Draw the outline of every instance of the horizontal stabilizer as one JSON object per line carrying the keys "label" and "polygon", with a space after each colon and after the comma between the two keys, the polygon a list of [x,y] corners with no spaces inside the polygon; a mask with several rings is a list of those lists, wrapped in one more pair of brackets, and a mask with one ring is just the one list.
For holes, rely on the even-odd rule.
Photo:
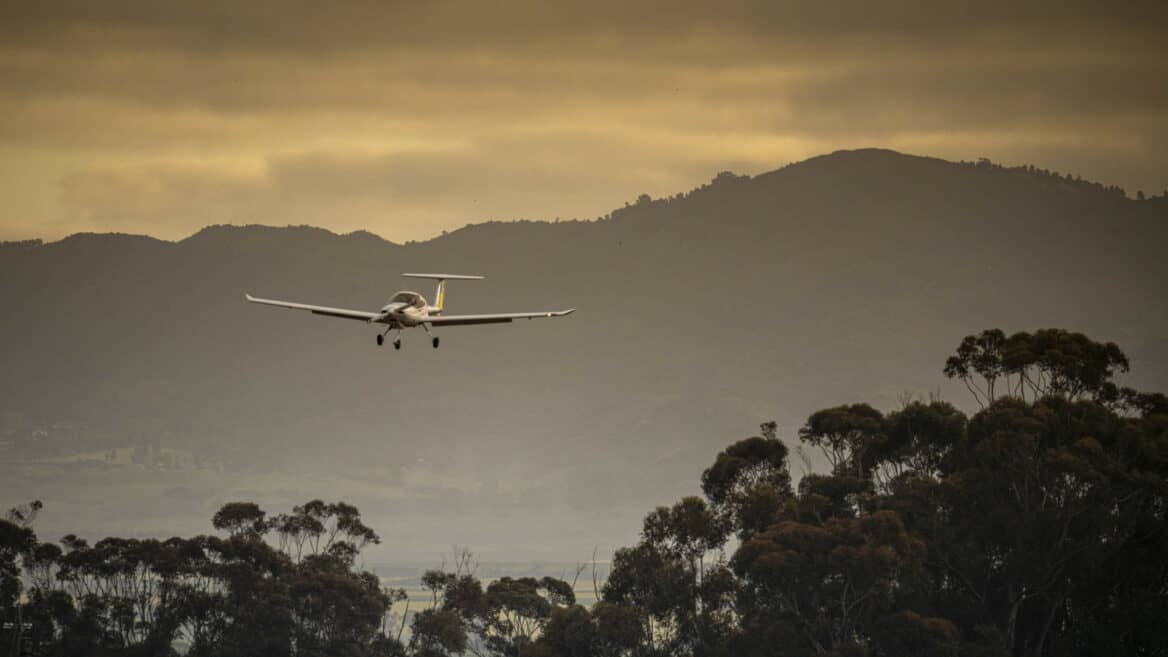
{"label": "horizontal stabilizer", "polygon": [[481,280],[486,277],[475,275],[463,275],[424,273],[403,273],[403,277],[440,280]]}

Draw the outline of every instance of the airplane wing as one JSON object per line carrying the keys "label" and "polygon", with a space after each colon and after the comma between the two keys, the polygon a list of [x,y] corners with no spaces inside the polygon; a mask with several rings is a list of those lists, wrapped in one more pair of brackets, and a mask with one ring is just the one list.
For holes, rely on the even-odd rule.
{"label": "airplane wing", "polygon": [[255,303],[302,310],[308,310],[314,314],[365,321],[371,320],[380,316],[380,313],[321,306],[252,297],[250,294],[245,294],[246,300],[250,302]]}
{"label": "airplane wing", "polygon": [[575,308],[561,311],[550,311],[530,313],[511,313],[464,315],[441,315],[427,317],[423,322],[435,326],[450,326],[501,323],[508,323],[516,319],[526,319],[560,317],[568,315],[574,312]]}

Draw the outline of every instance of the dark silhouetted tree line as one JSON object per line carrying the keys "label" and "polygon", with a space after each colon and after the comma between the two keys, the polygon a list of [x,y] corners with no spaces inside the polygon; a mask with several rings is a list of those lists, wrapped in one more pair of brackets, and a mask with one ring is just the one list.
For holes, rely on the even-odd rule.
{"label": "dark silhouetted tree line", "polygon": [[[1002,171],[1019,176],[1027,176],[1031,179],[1046,183],[1083,191],[1098,191],[1114,197],[1123,199],[1127,197],[1125,189],[1116,185],[1110,185],[1106,186],[1100,183],[1084,180],[1078,175],[1073,176],[1069,173],[1061,174],[1059,172],[1027,165],[1008,167],[995,163],[984,157],[974,162],[961,162],[962,165],[975,167],[980,169]],[[1145,201],[1143,191],[1138,191],[1136,200]]]}
{"label": "dark silhouetted tree line", "polygon": [[1057,329],[1014,334],[990,330],[963,339],[943,372],[964,382],[982,408],[971,417],[941,400],[909,401],[887,414],[859,402],[812,413],[797,436],[805,448],[821,450],[831,471],[806,474],[793,486],[787,449],[772,424],[723,450],[701,477],[701,493],[648,514],[638,544],[617,551],[600,599],[590,609],[576,603],[572,585],[553,578],[502,578],[485,585],[475,575],[469,552],[458,553],[451,567],[428,572],[421,578],[431,603],[413,613],[408,642],[387,620],[390,603],[404,598],[354,566],[360,550],[379,539],[350,505],[314,501],[272,519],[253,503],[227,504],[212,521],[226,536],[154,541],[107,538],[92,545],[69,535],[58,544],[40,543],[30,527],[40,504],[14,509],[0,525],[0,589],[6,653],[14,652],[18,632],[26,650],[43,655],[167,655],[179,639],[196,655],[339,655],[551,657],[791,657],[811,655],[990,657],[1099,654],[1168,655],[1168,397],[1119,387],[1113,379],[1130,365],[1118,346]]}
{"label": "dark silhouetted tree line", "polygon": [[1128,369],[1128,360],[1118,346],[1057,329],[1007,335],[992,329],[963,339],[944,373],[964,381],[982,408],[971,418],[941,400],[911,402],[887,415],[865,404],[844,405],[812,413],[798,435],[804,445],[821,450],[832,471],[805,476],[791,487],[785,446],[774,436],[774,424],[721,452],[702,478],[703,498],[688,498],[647,516],[639,545],[618,551],[603,599],[639,621],[638,641],[613,654],[762,656],[831,655],[1168,655],[1168,530],[1168,398],[1116,386],[1114,376]]}
{"label": "dark silhouetted tree line", "polygon": [[228,503],[214,515],[213,524],[228,537],[202,536],[164,540],[107,538],[93,544],[70,534],[57,543],[39,542],[30,525],[39,502],[10,512],[7,520],[0,520],[0,619],[3,623],[1,655],[171,655],[176,644],[190,646],[187,654],[200,656],[317,655],[364,655],[393,654],[394,644],[380,629],[396,592],[383,589],[375,575],[353,568],[362,547],[380,540],[374,531],[362,523],[357,509],[344,503],[326,504],[317,500],[295,508],[292,514],[269,517],[254,503]]}

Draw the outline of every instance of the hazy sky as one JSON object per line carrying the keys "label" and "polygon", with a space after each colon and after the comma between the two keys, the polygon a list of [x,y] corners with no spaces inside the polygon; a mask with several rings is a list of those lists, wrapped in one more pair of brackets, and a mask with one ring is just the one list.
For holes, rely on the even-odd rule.
{"label": "hazy sky", "polygon": [[596,217],[645,191],[655,196],[687,190],[725,169],[752,174],[834,149],[879,146],[947,158],[1029,163],[1156,194],[1168,185],[1168,10],[1163,2],[1102,3],[888,2],[733,3],[684,0],[658,3],[442,2],[92,2],[6,2],[0,12],[0,239],[55,238],[77,231],[121,231],[178,239],[209,223],[313,224],[344,232],[364,227],[396,241],[427,238],[445,229],[488,219]]}

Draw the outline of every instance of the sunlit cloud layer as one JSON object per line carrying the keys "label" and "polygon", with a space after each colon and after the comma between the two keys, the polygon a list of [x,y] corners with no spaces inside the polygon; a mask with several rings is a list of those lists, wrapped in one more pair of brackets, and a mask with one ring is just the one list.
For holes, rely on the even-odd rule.
{"label": "sunlit cloud layer", "polygon": [[1168,17],[1162,3],[1019,5],[1015,3],[813,3],[775,8],[775,3],[505,3],[157,3],[143,2],[8,3],[0,13],[0,238],[56,238],[75,231],[135,231],[174,240],[212,223],[315,224],[339,231],[369,229],[395,241],[426,238],[453,227],[489,219],[597,217],[644,192],[657,196],[687,190],[725,169],[754,174],[834,149],[879,146],[942,157],[1028,163],[1152,193],[1168,187],[1168,53],[1161,29]]}

